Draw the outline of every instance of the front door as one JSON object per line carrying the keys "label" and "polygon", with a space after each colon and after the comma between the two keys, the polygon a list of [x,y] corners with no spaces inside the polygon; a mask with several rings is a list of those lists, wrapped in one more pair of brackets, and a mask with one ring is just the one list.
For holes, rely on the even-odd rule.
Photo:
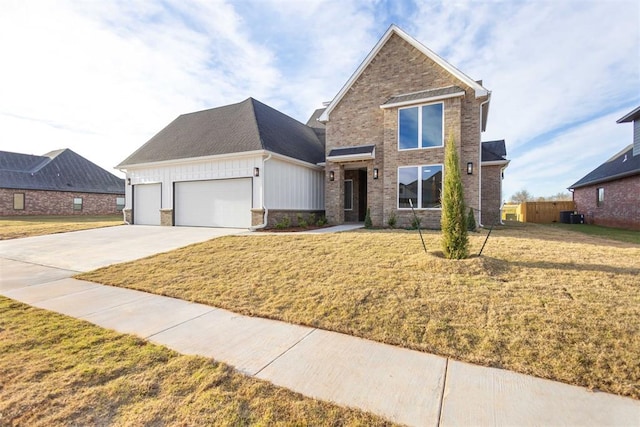
{"label": "front door", "polygon": [[358,221],[362,222],[365,220],[367,205],[367,169],[360,169],[358,172],[359,177],[358,182]]}

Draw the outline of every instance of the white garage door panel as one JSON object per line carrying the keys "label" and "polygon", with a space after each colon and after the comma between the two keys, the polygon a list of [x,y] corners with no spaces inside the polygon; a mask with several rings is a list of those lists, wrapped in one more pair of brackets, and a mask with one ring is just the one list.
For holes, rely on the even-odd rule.
{"label": "white garage door panel", "polygon": [[204,181],[175,182],[175,224],[186,226],[227,227],[240,228],[247,228],[251,226],[252,191],[251,178],[215,180]]}
{"label": "white garage door panel", "polygon": [[134,224],[143,225],[160,225],[161,193],[161,184],[146,184],[134,185],[134,199],[133,220]]}

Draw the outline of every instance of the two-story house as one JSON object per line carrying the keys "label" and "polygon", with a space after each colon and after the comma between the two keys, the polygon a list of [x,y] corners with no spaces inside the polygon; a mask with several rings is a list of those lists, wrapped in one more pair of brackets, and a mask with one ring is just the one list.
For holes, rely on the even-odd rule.
{"label": "two-story house", "polygon": [[294,220],[300,215],[325,213],[330,224],[363,221],[368,207],[374,226],[386,226],[393,217],[399,227],[408,226],[412,223],[411,203],[425,228],[440,227],[442,185],[447,172],[444,167],[444,146],[452,140],[459,152],[466,205],[475,210],[478,223],[493,224],[500,220],[502,174],[508,164],[504,140],[481,143],[481,132],[485,130],[491,94],[481,83],[470,78],[393,24],[335,97],[322,109],[316,110],[305,125],[251,98],[240,103],[180,116],[118,166],[127,173],[127,216],[132,223],[248,227],[272,225],[286,216]]}

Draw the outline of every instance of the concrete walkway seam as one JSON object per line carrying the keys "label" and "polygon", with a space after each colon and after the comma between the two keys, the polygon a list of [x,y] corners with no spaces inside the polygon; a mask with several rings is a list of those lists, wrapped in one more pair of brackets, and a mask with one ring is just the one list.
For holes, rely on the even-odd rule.
{"label": "concrete walkway seam", "polygon": [[251,375],[256,377],[265,369],[271,365],[282,357],[289,352],[301,342],[310,336],[314,332],[318,329],[314,328],[311,330],[301,338],[294,343],[288,348],[282,352],[257,371]]}

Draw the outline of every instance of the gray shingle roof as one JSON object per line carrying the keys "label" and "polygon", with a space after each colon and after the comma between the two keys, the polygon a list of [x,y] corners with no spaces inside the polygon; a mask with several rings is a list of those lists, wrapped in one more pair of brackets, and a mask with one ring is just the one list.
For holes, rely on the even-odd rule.
{"label": "gray shingle roof", "polygon": [[39,156],[0,151],[0,187],[5,188],[28,190],[41,190],[75,192],[116,194],[124,194],[125,190],[124,180],[105,170],[69,149],[61,149]]}
{"label": "gray shingle roof", "polygon": [[239,103],[182,115],[177,118],[117,166],[124,167],[137,164],[244,152],[260,150],[265,150],[311,163],[318,163],[324,161],[324,148],[313,129],[282,113],[252,98]]}
{"label": "gray shingle roof", "polygon": [[481,161],[485,162],[492,161],[502,161],[506,160],[506,146],[504,140],[496,140],[490,141],[482,142],[482,153]]}
{"label": "gray shingle roof", "polygon": [[609,181],[622,178],[629,176],[640,174],[640,155],[633,156],[633,143],[622,150],[622,151],[596,168],[571,186],[568,188],[572,189]]}
{"label": "gray shingle roof", "polygon": [[428,90],[407,94],[403,94],[394,96],[388,99],[383,105],[391,105],[399,103],[402,103],[443,96],[461,92],[465,93],[463,89],[457,86],[447,86],[449,87]]}

